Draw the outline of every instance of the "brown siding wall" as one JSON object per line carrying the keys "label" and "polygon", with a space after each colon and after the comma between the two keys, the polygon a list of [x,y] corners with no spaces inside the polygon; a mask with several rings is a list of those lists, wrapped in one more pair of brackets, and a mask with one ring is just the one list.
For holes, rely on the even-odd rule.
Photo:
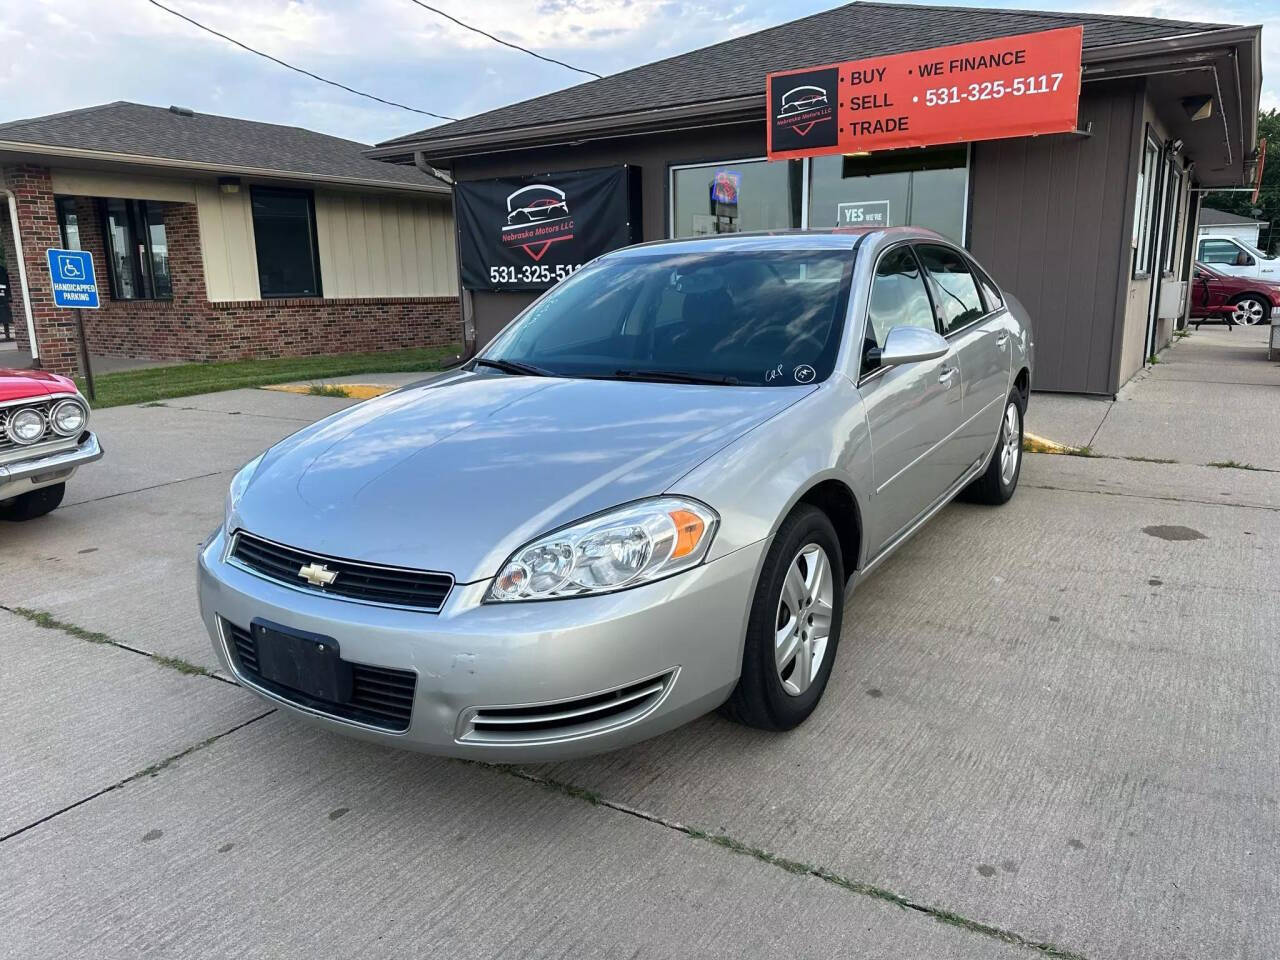
{"label": "brown siding wall", "polygon": [[1118,388],[1114,350],[1128,292],[1133,201],[1139,152],[1132,137],[1143,108],[1142,89],[1127,84],[1099,90],[1090,85],[1080,103],[1081,124],[1093,123],[1091,137],[1060,136],[980,142],[973,147],[970,247],[975,255],[1026,308],[1032,319],[1036,341],[1036,366],[1032,387],[1042,390],[1113,394]]}

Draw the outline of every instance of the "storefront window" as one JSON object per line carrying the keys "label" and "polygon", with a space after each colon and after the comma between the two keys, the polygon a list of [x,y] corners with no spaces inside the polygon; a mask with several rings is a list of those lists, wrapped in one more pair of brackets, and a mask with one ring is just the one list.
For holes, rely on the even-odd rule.
{"label": "storefront window", "polygon": [[[801,161],[766,162],[762,159],[672,168],[672,237],[687,237],[723,233],[796,228],[800,227],[802,167]],[[712,191],[717,173],[735,175],[721,178],[732,186],[737,203],[715,202]]]}
{"label": "storefront window", "polygon": [[812,228],[913,225],[931,228],[958,243],[963,243],[967,200],[967,148],[963,146],[923,150],[898,151],[860,156],[825,156],[812,159],[808,226]]}
{"label": "storefront window", "polygon": [[81,250],[80,246],[78,216],[75,198],[63,196],[55,198],[55,202],[61,241],[63,249],[74,250]]}
{"label": "storefront window", "polygon": [[321,295],[319,257],[317,247],[313,196],[310,191],[253,187],[252,192],[252,212],[261,294],[263,298],[316,297]]}
{"label": "storefront window", "polygon": [[145,201],[112,198],[102,201],[103,226],[108,272],[113,298],[118,300],[141,299],[172,299],[172,290],[162,206]]}

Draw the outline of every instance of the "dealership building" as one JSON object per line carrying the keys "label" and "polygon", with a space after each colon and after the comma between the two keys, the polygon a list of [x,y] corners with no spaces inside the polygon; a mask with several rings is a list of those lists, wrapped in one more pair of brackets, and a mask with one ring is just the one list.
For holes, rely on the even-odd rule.
{"label": "dealership building", "polygon": [[[13,292],[14,331],[27,361],[66,374],[80,370],[80,326],[92,355],[177,362],[384,350],[457,343],[460,330],[449,186],[418,169],[380,163],[363,156],[366,145],[298,128],[197,113],[188,109],[118,102],[0,125],[0,241]],[[67,309],[57,304],[47,254],[51,248],[91,253],[99,299],[97,309]]]}
{"label": "dealership building", "polygon": [[[629,242],[727,232],[888,224],[929,226],[966,247],[1030,312],[1037,341],[1036,389],[1112,395],[1169,339],[1185,308],[1201,190],[1251,186],[1257,174],[1256,120],[1261,87],[1260,28],[1131,17],[958,8],[859,2],[381,144],[366,156],[426,171],[444,171],[454,178],[464,325],[469,338],[483,345],[517,312],[584,258]],[[1078,27],[1078,62],[1061,70],[1078,110],[1068,128],[1027,137],[967,123],[967,109],[944,110],[955,86],[929,90],[930,119],[956,118],[925,147],[778,152],[778,119],[822,120],[826,103],[843,118],[849,91],[796,82],[779,99],[766,93],[768,75],[904,54],[961,44],[998,46],[996,39]],[[870,133],[883,101],[868,93],[858,125]],[[1034,94],[1044,75],[1018,80]]]}

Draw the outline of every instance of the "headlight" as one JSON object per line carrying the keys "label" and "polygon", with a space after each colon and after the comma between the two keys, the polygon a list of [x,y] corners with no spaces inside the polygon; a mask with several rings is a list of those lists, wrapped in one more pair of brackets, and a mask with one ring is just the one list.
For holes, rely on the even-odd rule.
{"label": "headlight", "polygon": [[14,443],[25,445],[33,444],[43,437],[46,429],[44,417],[35,409],[22,409],[10,416],[6,428],[6,433]]}
{"label": "headlight", "polygon": [[225,505],[226,520],[230,521],[232,513],[237,507],[265,454],[264,453],[253,459],[237,472],[231,482]]}
{"label": "headlight", "polygon": [[697,565],[707,554],[719,517],[706,505],[682,498],[662,497],[625,506],[560,529],[519,549],[503,566],[486,595],[486,602],[561,598],[611,592],[660,579]]}
{"label": "headlight", "polygon": [[77,400],[64,400],[53,407],[50,416],[50,422],[55,432],[63,436],[72,436],[80,432],[84,427],[87,421],[87,415],[85,409]]}

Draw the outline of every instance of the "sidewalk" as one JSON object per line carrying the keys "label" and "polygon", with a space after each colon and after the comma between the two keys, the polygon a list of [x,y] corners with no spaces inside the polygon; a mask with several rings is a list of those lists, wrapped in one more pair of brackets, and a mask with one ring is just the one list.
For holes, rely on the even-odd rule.
{"label": "sidewalk", "polygon": [[1106,456],[1171,460],[1187,464],[1235,463],[1280,471],[1280,431],[1273,420],[1280,397],[1280,363],[1265,359],[1269,327],[1206,326],[1161,352],[1158,363],[1138,374],[1122,388],[1116,400],[1033,393],[1027,416],[1027,431]]}

